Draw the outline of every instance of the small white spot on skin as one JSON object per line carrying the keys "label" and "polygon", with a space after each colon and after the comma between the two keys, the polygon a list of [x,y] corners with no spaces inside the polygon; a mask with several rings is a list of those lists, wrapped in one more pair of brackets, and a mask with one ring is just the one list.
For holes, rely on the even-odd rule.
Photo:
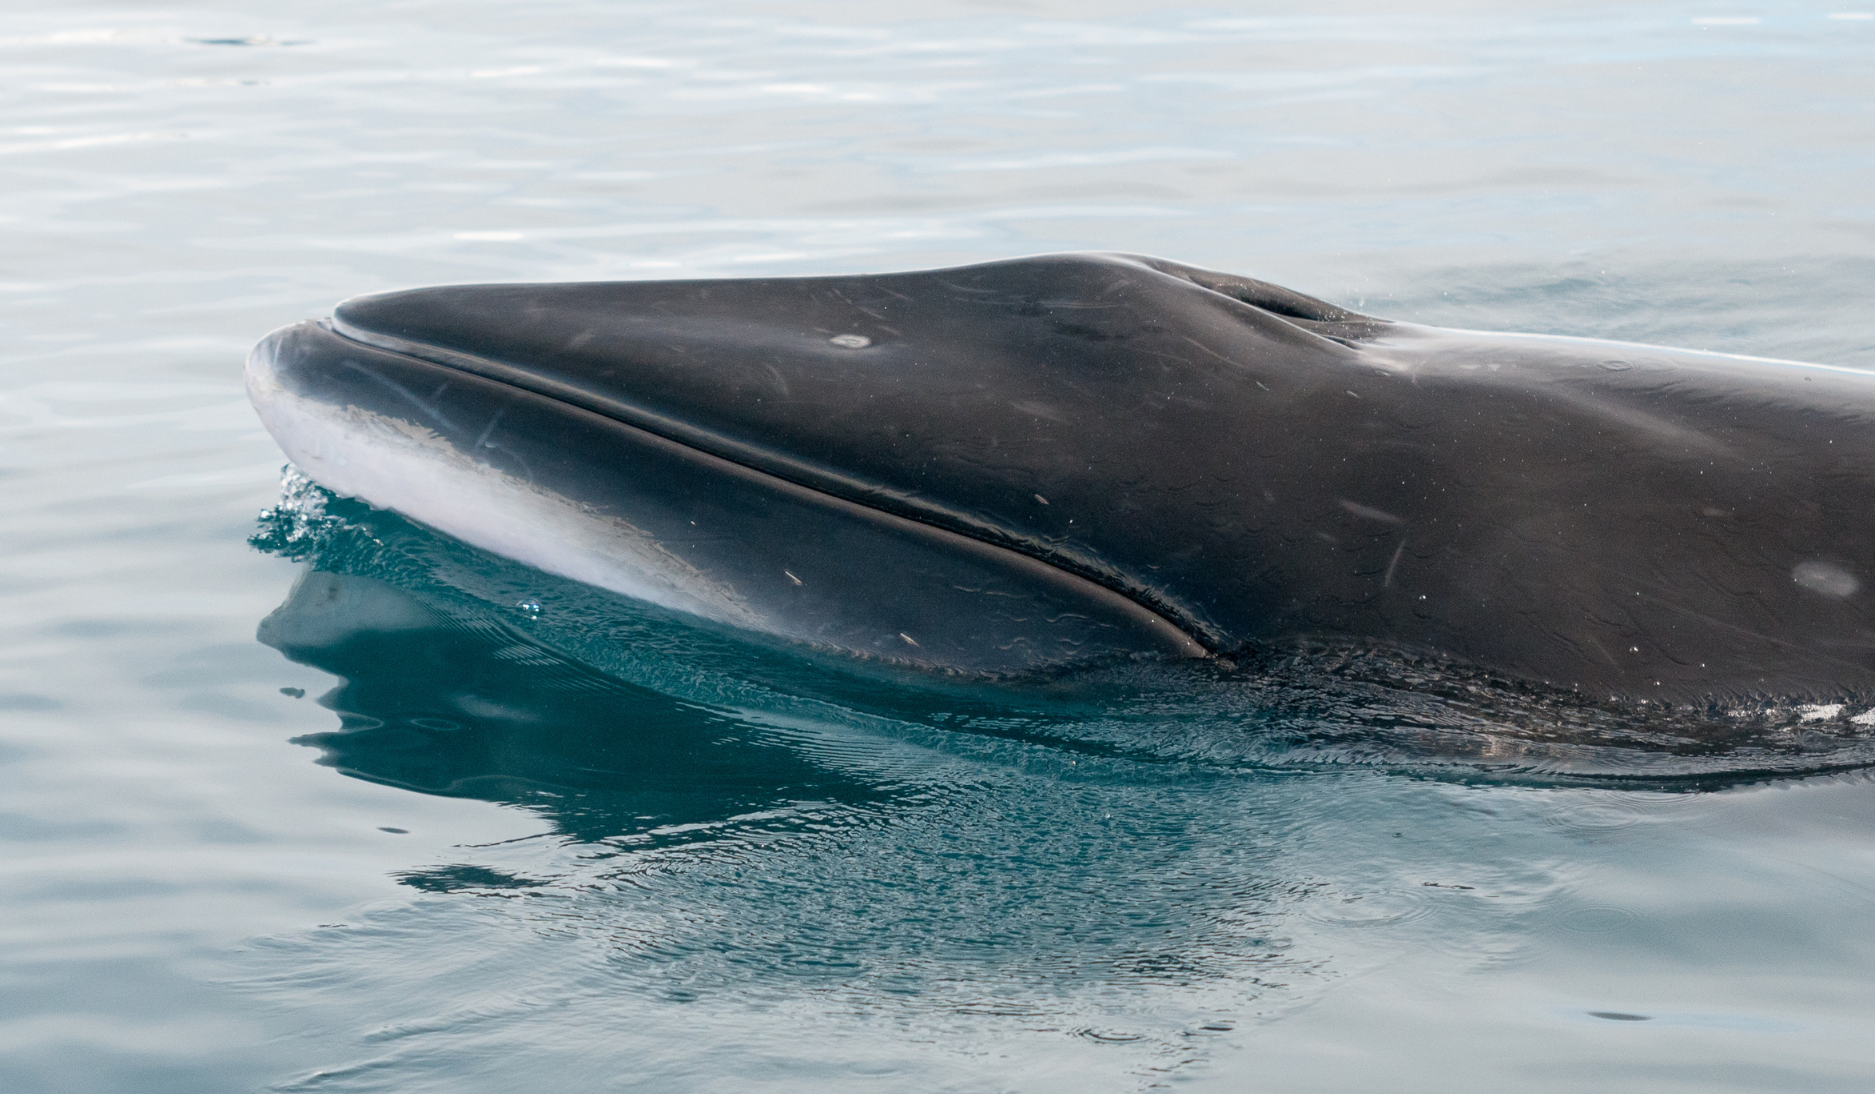
{"label": "small white spot on skin", "polygon": [[871,345],[871,339],[862,335],[848,333],[835,336],[830,339],[831,344],[848,349],[862,349]]}
{"label": "small white spot on skin", "polygon": [[794,585],[799,586],[803,585],[803,582],[795,575],[790,571],[784,570],[784,575],[788,577]]}
{"label": "small white spot on skin", "polygon": [[1833,719],[1840,715],[1845,704],[1838,703],[1834,704],[1814,704],[1797,707],[1801,722],[1808,722]]}
{"label": "small white spot on skin", "polygon": [[1346,511],[1355,516],[1384,523],[1395,524],[1403,523],[1403,518],[1384,511],[1357,503],[1347,499],[1339,499],[1339,505]]}
{"label": "small white spot on skin", "polygon": [[1797,564],[1792,571],[1792,580],[1800,586],[1823,595],[1838,599],[1849,597],[1859,590],[1860,580],[1844,567],[1834,563],[1812,560]]}
{"label": "small white spot on skin", "polygon": [[900,631],[899,637],[913,647],[918,647],[920,644],[913,639],[908,635]]}
{"label": "small white spot on skin", "polygon": [[1063,418],[1058,410],[1048,404],[1037,401],[1015,401],[1008,404],[1016,411],[1033,416],[1056,422],[1064,422]]}

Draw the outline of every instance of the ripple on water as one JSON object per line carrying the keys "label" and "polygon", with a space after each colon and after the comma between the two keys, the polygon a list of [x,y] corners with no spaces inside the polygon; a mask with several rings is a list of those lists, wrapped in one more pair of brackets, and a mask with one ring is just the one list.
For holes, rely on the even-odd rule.
{"label": "ripple on water", "polygon": [[1372,928],[1397,926],[1425,919],[1435,913],[1437,907],[1432,897],[1421,888],[1382,889],[1352,894],[1329,894],[1318,898],[1307,906],[1305,915],[1316,922],[1337,927]]}
{"label": "ripple on water", "polygon": [[1567,804],[1546,812],[1542,818],[1546,825],[1579,838],[1598,841],[1623,837],[1648,822],[1663,818],[1684,799],[1671,795],[1609,791],[1591,791],[1581,795],[1573,796]]}
{"label": "ripple on water", "polygon": [[1578,906],[1564,911],[1554,918],[1556,928],[1573,934],[1588,935],[1608,935],[1632,931],[1644,923],[1644,917],[1630,909],[1612,905],[1597,904]]}

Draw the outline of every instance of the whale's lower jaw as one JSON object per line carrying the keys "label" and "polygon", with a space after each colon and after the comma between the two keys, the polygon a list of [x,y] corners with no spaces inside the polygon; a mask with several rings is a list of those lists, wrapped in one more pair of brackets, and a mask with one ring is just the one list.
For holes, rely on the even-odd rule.
{"label": "whale's lower jaw", "polygon": [[256,369],[250,372],[250,393],[266,424],[295,468],[330,491],[402,514],[480,548],[542,570],[710,620],[759,629],[771,629],[732,588],[711,579],[621,517],[597,512],[464,450],[438,429],[354,404],[336,405],[296,396]]}
{"label": "whale's lower jaw", "polygon": [[477,547],[541,570],[712,621],[828,649],[925,667],[990,674],[1027,673],[1139,653],[1202,656],[1203,648],[1163,618],[1112,591],[1022,555],[804,488],[538,394],[340,337],[320,324],[303,323],[277,331],[254,348],[247,365],[248,392],[265,425],[301,472],[329,490],[403,515]]}

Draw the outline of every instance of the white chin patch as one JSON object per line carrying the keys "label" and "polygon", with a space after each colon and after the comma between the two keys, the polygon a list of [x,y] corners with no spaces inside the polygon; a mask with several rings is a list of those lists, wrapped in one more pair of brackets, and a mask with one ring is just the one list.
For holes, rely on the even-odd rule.
{"label": "white chin patch", "polygon": [[733,588],[700,572],[638,528],[614,516],[601,514],[467,455],[430,429],[352,406],[336,407],[298,398],[276,387],[264,391],[261,381],[249,390],[258,412],[286,455],[303,473],[331,491],[395,511],[477,547],[554,574],[676,610],[741,627],[770,629]]}

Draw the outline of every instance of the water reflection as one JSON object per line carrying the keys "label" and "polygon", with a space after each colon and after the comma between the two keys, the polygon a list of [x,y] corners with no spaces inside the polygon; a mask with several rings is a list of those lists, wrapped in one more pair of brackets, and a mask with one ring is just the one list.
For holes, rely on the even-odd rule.
{"label": "water reflection", "polygon": [[[1544,746],[1539,708],[1511,695],[1413,693],[1373,683],[1354,668],[1260,666],[1171,676],[1140,665],[1002,690],[932,682],[911,688],[649,613],[471,550],[389,515],[309,492],[306,505],[264,526],[260,545],[314,561],[259,634],[266,644],[342,679],[321,701],[340,724],[297,739],[342,773],[386,785],[525,808],[548,824],[544,838],[452,849],[399,870],[414,899],[358,911],[341,926],[273,940],[258,962],[270,993],[310,999],[347,984],[333,1028],[414,1030],[355,1045],[356,1065],[416,1074],[468,1036],[518,1047],[560,1043],[563,1015],[582,1014],[587,1043],[681,1086],[692,1076],[687,1058],[658,1056],[669,1044],[697,1045],[720,1075],[801,1059],[803,1086],[839,1087],[855,1030],[882,1070],[951,1076],[970,1088],[1002,1085],[992,1062],[1022,1055],[1109,1087],[1120,1074],[1155,1082],[1213,1056],[1220,1045],[1407,954],[1448,981],[1632,945],[1654,928],[1623,890],[1584,888],[1581,861],[1650,840],[1699,795],[1517,787],[1390,776],[1391,769],[1480,771],[1484,746],[1527,759]],[[1603,748],[1606,770],[1645,771],[1638,757],[1667,757],[1725,781],[1740,761],[1638,744]],[[482,999],[494,983],[508,1000],[498,1011],[407,1016],[410,999]],[[1650,1014],[1645,999],[1568,990],[1570,1022],[1592,1012]],[[1467,733],[1486,744],[1466,754],[1452,743]]]}
{"label": "water reflection", "polygon": [[339,715],[340,728],[295,739],[323,751],[319,762],[354,777],[426,793],[526,805],[567,836],[591,842],[634,833],[672,832],[804,799],[853,803],[878,799],[882,792],[816,766],[790,747],[754,738],[752,728],[711,710],[603,676],[492,620],[452,616],[380,580],[308,569],[282,605],[259,626],[259,639],[292,659],[341,677],[343,682],[318,701]]}
{"label": "water reflection", "polygon": [[[1125,1050],[1157,1068],[1194,1058],[1194,1040],[1234,1029],[1247,1001],[1287,999],[1319,961],[1293,958],[1273,927],[1283,908],[1322,886],[1271,867],[1297,818],[1267,815],[1259,795],[1287,791],[996,735],[925,729],[958,745],[948,749],[883,730],[842,738],[831,726],[709,706],[611,678],[543,645],[515,624],[368,576],[312,569],[259,628],[259,639],[294,660],[342,677],[319,701],[338,715],[339,728],[297,738],[342,773],[382,784],[527,808],[551,824],[549,838],[449,851],[458,860],[410,867],[398,878],[423,893],[532,898],[384,909],[345,944],[324,935],[281,944],[307,976],[348,975],[365,965],[423,985],[439,976],[378,951],[374,938],[403,933],[409,920],[443,917],[484,962],[551,994],[536,965],[574,960],[555,975],[660,1005],[717,1002],[738,1009],[782,997],[813,1013],[894,1015],[962,1038],[1038,1036]],[[593,943],[569,954],[565,938]],[[461,990],[443,974],[437,991]]]}

